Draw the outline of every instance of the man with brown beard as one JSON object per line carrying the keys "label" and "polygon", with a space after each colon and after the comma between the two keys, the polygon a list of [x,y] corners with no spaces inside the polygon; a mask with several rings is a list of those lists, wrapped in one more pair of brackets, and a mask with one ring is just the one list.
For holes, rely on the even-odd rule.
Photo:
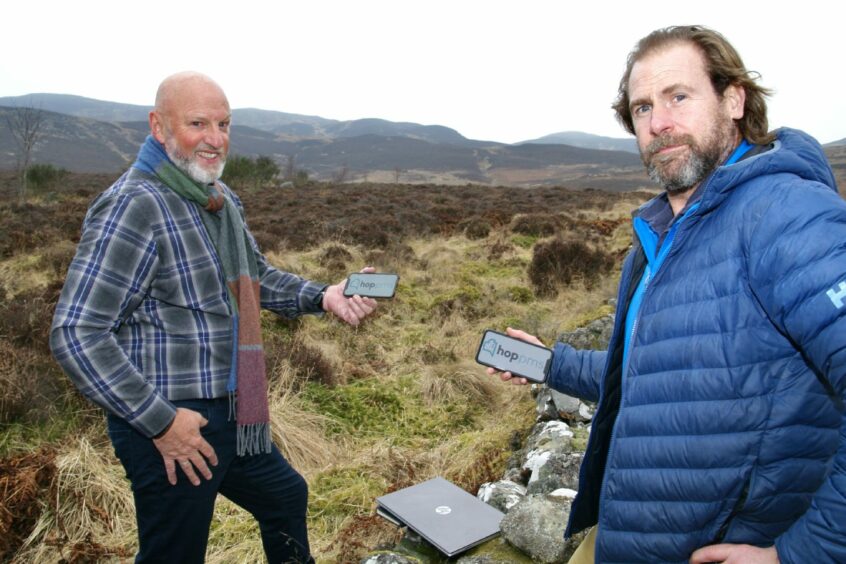
{"label": "man with brown beard", "polygon": [[[614,107],[621,124],[635,136],[648,174],[665,191],[634,214],[634,246],[623,267],[614,332],[607,351],[579,351],[558,342],[548,386],[598,403],[565,536],[591,529],[571,562],[694,562],[760,563],[846,562],[846,425],[843,418],[846,378],[846,209],[819,143],[800,131],[785,129],[767,132],[766,90],[758,85],[732,46],[720,34],[694,25],[657,30],[641,40],[630,55]],[[509,328],[509,334],[539,344],[534,336]],[[503,372],[503,380],[526,383]]]}

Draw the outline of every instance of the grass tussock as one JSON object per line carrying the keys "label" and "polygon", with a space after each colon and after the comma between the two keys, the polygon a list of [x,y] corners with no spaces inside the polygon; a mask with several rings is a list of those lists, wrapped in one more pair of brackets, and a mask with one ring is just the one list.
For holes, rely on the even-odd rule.
{"label": "grass tussock", "polygon": [[102,437],[98,437],[98,445],[89,437],[83,436],[67,442],[51,462],[55,471],[49,487],[49,510],[41,512],[32,530],[17,554],[20,561],[35,562],[59,561],[80,562],[130,557],[134,551],[135,539],[134,506],[125,482],[123,469],[110,453]]}
{"label": "grass tussock", "polygon": [[[606,314],[616,286],[613,263],[628,246],[628,214],[646,195],[541,188],[339,185],[313,184],[286,190],[262,189],[242,195],[252,231],[272,265],[332,284],[367,265],[401,275],[395,299],[384,302],[362,326],[353,329],[330,316],[285,320],[262,314],[274,442],[309,482],[309,536],[318,563],[356,562],[376,546],[396,540],[398,530],[373,514],[375,497],[438,475],[474,492],[481,483],[501,477],[515,437],[531,426],[535,409],[528,390],[504,385],[472,361],[484,328],[520,327],[551,343],[559,333]],[[1,561],[119,561],[131,558],[136,545],[131,492],[105,435],[99,411],[80,398],[49,357],[46,342],[50,319],[88,201],[111,180],[68,175],[69,191],[22,206],[0,202],[0,343],[0,491],[9,502],[0,508]],[[222,498],[217,505],[207,552],[208,563],[262,561],[259,531],[249,514]],[[564,241],[580,241],[581,247],[562,246]]]}
{"label": "grass tussock", "polygon": [[615,266],[614,256],[600,249],[594,249],[580,241],[567,241],[557,238],[535,245],[529,271],[529,278],[537,294],[544,297],[554,295],[559,288],[568,286],[577,279],[589,287],[595,284]]}

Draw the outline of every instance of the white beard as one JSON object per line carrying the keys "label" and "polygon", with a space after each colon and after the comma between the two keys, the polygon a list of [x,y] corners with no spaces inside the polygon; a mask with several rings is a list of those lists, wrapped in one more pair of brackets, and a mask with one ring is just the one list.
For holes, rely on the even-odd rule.
{"label": "white beard", "polygon": [[181,154],[172,137],[165,140],[165,148],[168,156],[179,169],[193,180],[201,184],[212,184],[221,177],[226,163],[225,158],[211,170],[205,168],[194,158],[190,158]]}

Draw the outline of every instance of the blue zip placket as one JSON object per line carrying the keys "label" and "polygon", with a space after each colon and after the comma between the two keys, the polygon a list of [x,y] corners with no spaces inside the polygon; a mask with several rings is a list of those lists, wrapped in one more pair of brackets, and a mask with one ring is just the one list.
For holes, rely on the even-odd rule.
{"label": "blue zip placket", "polygon": [[[662,244],[658,248],[659,236],[642,217],[635,217],[633,221],[635,232],[647,259],[647,263],[644,273],[632,298],[627,313],[623,337],[624,341],[623,366],[620,377],[620,401],[617,412],[622,411],[625,400],[625,386],[630,360],[629,356],[630,348],[636,334],[640,311],[640,306],[649,288],[649,284],[657,275],[663,263],[670,253],[673,242],[680,227],[699,207],[700,202],[696,202],[688,208],[681,218],[674,222]],[[608,454],[606,460],[605,471],[613,456],[614,440],[617,428],[616,423],[612,428]],[[605,472],[602,478],[599,501],[600,512],[599,517],[601,522],[601,509],[607,485]],[[600,528],[597,532],[595,546],[599,546]]]}

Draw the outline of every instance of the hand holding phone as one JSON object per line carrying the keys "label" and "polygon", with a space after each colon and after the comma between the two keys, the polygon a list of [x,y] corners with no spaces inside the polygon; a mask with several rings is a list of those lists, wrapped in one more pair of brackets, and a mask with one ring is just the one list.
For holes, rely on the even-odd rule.
{"label": "hand holding phone", "polygon": [[542,383],[546,381],[551,367],[553,354],[551,350],[545,347],[524,341],[493,330],[486,330],[483,335],[476,356],[476,362],[503,372],[509,372],[516,377],[521,377],[536,383]]}
{"label": "hand holding phone", "polygon": [[344,297],[350,297],[356,295],[364,297],[381,298],[393,298],[398,281],[398,274],[382,273],[355,273],[349,275],[346,282],[343,293]]}

